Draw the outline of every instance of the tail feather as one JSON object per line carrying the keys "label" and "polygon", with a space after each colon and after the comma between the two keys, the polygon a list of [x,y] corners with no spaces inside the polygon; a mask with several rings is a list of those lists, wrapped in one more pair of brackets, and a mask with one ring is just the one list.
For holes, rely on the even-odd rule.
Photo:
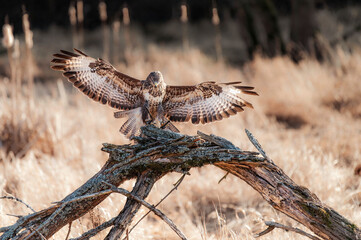
{"label": "tail feather", "polygon": [[131,129],[130,136],[130,137],[133,136],[135,136],[140,129],[136,127],[134,127]]}
{"label": "tail feather", "polygon": [[127,136],[127,135],[130,130],[130,124],[131,122],[129,118],[121,127],[119,131],[123,134]]}
{"label": "tail feather", "polygon": [[127,121],[123,124],[119,131],[123,134],[128,138],[132,138],[131,137],[136,135],[140,129],[140,127],[144,125],[141,115],[141,108],[137,108],[132,110],[116,112],[115,111],[114,116],[117,118],[128,117]]}
{"label": "tail feather", "polygon": [[[128,118],[121,127],[119,131],[123,134],[128,138],[130,138],[135,135],[139,134],[140,128],[140,127],[145,125],[145,124],[142,119],[142,114],[141,109],[140,107],[135,109],[124,111],[119,111],[114,113],[114,117],[117,118],[121,118],[128,117]],[[164,128],[174,132],[179,132],[179,130],[169,121],[165,126]],[[163,119],[164,124],[169,119]]]}
{"label": "tail feather", "polygon": [[137,107],[136,109],[127,110],[123,111],[114,112],[114,117],[117,118],[123,118],[133,114],[137,111],[138,111]]}
{"label": "tail feather", "polygon": [[248,107],[253,109],[253,106],[250,102],[243,100],[244,105]]}

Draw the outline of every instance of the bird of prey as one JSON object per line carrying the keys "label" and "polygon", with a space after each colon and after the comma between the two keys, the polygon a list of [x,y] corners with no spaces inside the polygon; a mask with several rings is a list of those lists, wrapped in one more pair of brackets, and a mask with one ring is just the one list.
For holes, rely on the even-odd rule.
{"label": "bird of prey", "polygon": [[259,95],[253,91],[254,87],[238,85],[242,82],[231,82],[225,83],[205,82],[191,86],[169,86],[165,83],[162,75],[160,71],[151,72],[145,80],[139,80],[124,74],[116,70],[112,65],[101,59],[95,59],[76,49],[76,53],[60,50],[61,53],[54,54],[52,69],[62,71],[64,76],[76,87],[89,97],[103,104],[107,104],[116,109],[123,110],[113,113],[116,118],[128,117],[127,121],[120,127],[120,132],[129,138],[138,134],[141,126],[148,124],[154,124],[159,127],[163,127],[176,132],[180,132],[171,122],[186,122],[190,121],[194,124],[202,123],[203,124],[215,121],[221,120],[244,110],[244,107],[248,107],[253,108],[251,103],[248,102],[241,97],[242,94]]}

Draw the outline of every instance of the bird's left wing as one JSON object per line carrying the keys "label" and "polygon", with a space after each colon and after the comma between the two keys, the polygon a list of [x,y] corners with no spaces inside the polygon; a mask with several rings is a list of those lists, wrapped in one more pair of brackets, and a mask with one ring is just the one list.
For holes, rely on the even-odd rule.
{"label": "bird's left wing", "polygon": [[63,75],[76,87],[86,95],[94,100],[105,104],[109,104],[111,107],[123,110],[128,110],[136,108],[140,106],[143,96],[141,93],[141,81],[126,75],[116,70],[113,66],[101,59],[95,59],[76,49],[73,49],[78,53],[74,53],[62,50],[61,53],[54,54],[54,58],[51,62],[57,64],[50,67],[55,70],[63,71]]}
{"label": "bird's left wing", "polygon": [[221,83],[209,82],[205,82],[200,84],[192,86],[167,86],[166,93],[163,103],[163,107],[166,116],[169,120],[179,122],[186,122],[190,120],[195,124],[202,123],[206,123],[223,119],[242,111],[244,107],[252,107],[252,104],[241,98],[241,94],[259,95],[253,91],[253,87],[239,85],[240,82]]}

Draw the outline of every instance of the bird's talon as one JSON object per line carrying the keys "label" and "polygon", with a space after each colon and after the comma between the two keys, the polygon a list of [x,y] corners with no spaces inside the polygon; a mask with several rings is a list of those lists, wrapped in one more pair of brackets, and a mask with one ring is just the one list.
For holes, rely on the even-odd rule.
{"label": "bird's talon", "polygon": [[161,126],[160,128],[162,129],[166,129],[164,128],[171,122],[169,120],[162,125]]}

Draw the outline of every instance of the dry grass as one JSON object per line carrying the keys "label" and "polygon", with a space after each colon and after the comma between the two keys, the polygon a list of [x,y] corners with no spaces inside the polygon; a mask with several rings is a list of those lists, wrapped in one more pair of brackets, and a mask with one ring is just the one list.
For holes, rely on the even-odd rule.
{"label": "dry grass", "polygon": [[[243,129],[247,128],[257,137],[270,157],[294,180],[317,194],[319,198],[356,224],[361,226],[361,191],[360,176],[354,176],[354,167],[361,162],[361,93],[360,77],[361,53],[359,49],[350,54],[337,50],[338,66],[323,65],[312,60],[306,60],[297,66],[284,56],[270,60],[258,57],[241,71],[210,59],[197,50],[191,50],[186,54],[149,45],[147,52],[133,51],[127,67],[121,64],[116,67],[128,74],[143,79],[151,70],[161,70],[168,84],[192,84],[210,80],[221,81],[242,81],[256,87],[260,97],[247,97],[254,105],[255,109],[216,123],[203,126],[192,126],[188,124],[177,124],[182,133],[195,134],[197,129],[207,133],[212,133],[227,138],[243,149],[254,150],[246,138]],[[107,159],[107,155],[100,151],[101,143],[106,142],[122,144],[128,141],[117,132],[122,122],[113,118],[112,109],[89,100],[62,80],[53,79],[45,84],[36,83],[34,105],[30,107],[25,100],[17,105],[18,114],[13,127],[11,119],[12,110],[11,83],[1,76],[0,86],[0,195],[11,194],[25,201],[38,211],[67,195],[98,171]],[[262,221],[271,220],[303,228],[298,224],[274,210],[252,189],[240,180],[230,176],[218,185],[217,181],[225,174],[220,169],[210,166],[199,169],[193,169],[180,188],[161,205],[161,209],[181,228],[190,239],[253,239],[253,234],[266,228]],[[113,195],[103,202],[91,213],[73,223],[71,238],[76,236],[119,213],[125,201],[124,197]],[[131,239],[177,239],[176,235],[162,222],[154,216],[149,216],[131,233]],[[0,200],[0,226],[12,224],[16,219],[5,214],[25,214],[29,212],[25,207],[9,200]],[[169,191],[180,175],[172,174],[159,181],[147,200],[153,204]],[[296,234],[276,230],[261,239],[304,239]],[[66,226],[53,239],[64,239],[68,231]],[[14,141],[14,129],[20,129],[18,141]],[[48,67],[44,64],[44,78],[49,78]],[[104,239],[105,232],[93,239]],[[128,182],[123,187],[130,188],[134,182]],[[34,49],[37,57],[43,49]],[[95,56],[101,56],[100,52],[88,52]],[[50,60],[50,49],[45,58]],[[62,48],[65,46],[52,46],[51,48]],[[142,210],[137,218],[147,211]]]}

